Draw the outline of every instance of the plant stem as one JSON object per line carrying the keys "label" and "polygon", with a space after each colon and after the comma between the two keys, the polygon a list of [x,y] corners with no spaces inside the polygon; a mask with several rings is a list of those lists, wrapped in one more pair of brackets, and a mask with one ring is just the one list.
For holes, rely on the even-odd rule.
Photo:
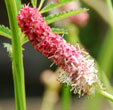
{"label": "plant stem", "polygon": [[62,91],[62,99],[61,106],[62,104],[61,109],[62,110],[70,110],[71,100],[71,98],[70,87],[66,87],[66,84],[63,84]]}
{"label": "plant stem", "polygon": [[15,94],[16,106],[16,110],[26,110],[26,105],[25,94],[24,73],[22,53],[21,40],[21,33],[19,27],[18,29],[18,24],[16,19],[17,13],[17,9],[15,0],[5,0],[6,5],[9,19],[10,29],[11,27],[12,41],[12,51],[13,49],[12,58],[12,68],[13,74],[14,86]]}
{"label": "plant stem", "polygon": [[113,102],[113,95],[112,95],[105,91],[99,91],[100,94],[109,100]]}

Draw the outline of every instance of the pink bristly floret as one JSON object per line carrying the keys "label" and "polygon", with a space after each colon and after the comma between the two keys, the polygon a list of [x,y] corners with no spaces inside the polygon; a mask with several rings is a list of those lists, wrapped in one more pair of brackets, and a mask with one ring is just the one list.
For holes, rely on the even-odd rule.
{"label": "pink bristly floret", "polygon": [[17,17],[19,27],[21,28],[22,32],[24,32],[28,37],[34,48],[39,51],[45,56],[64,70],[60,75],[59,77],[59,81],[63,83],[66,83],[71,86],[75,93],[77,93],[80,95],[84,94],[88,94],[92,92],[92,86],[98,82],[98,79],[96,74],[95,74],[97,71],[94,66],[94,60],[92,60],[85,56],[88,56],[87,53],[80,49],[79,48],[78,46],[75,47],[65,41],[60,35],[56,34],[53,33],[51,29],[48,25],[43,19],[42,15],[40,14],[36,8],[31,8],[30,6],[26,6],[22,8],[21,9]]}

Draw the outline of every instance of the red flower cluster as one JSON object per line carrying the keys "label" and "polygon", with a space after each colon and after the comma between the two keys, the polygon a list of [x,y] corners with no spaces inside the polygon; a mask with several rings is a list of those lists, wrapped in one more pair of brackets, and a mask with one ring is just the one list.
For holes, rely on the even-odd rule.
{"label": "red flower cluster", "polygon": [[[66,83],[71,86],[75,93],[78,93],[80,96],[83,92],[83,94],[88,94],[92,92],[92,85],[98,82],[98,79],[96,74],[95,74],[97,71],[94,66],[94,60],[89,59],[87,54],[87,53],[77,47],[72,46],[71,44],[66,42],[60,35],[56,34],[53,33],[51,29],[48,25],[43,19],[42,15],[40,14],[36,8],[31,8],[30,6],[26,6],[22,8],[21,9],[17,17],[19,27],[21,28],[22,32],[24,32],[28,37],[34,48],[39,51],[45,56],[64,70],[60,75],[59,78],[60,82],[65,83]],[[88,57],[86,57],[87,55]]]}

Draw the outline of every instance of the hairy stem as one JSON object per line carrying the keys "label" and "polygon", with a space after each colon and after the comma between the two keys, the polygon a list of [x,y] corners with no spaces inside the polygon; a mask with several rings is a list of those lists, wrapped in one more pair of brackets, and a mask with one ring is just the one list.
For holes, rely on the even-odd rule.
{"label": "hairy stem", "polygon": [[21,33],[19,27],[18,29],[17,19],[16,21],[17,9],[15,0],[5,0],[6,5],[9,19],[10,29],[11,27],[12,41],[12,51],[13,49],[12,58],[12,68],[13,74],[14,86],[15,94],[16,106],[16,110],[26,110],[26,105],[25,94],[24,73],[22,53],[21,40]]}

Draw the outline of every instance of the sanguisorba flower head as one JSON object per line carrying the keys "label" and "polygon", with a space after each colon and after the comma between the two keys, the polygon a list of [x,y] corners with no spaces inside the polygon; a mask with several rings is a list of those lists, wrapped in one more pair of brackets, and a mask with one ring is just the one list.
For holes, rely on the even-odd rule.
{"label": "sanguisorba flower head", "polygon": [[26,6],[22,8],[21,9],[17,17],[19,27],[21,28],[22,32],[24,32],[28,37],[34,48],[39,51],[45,56],[53,62],[63,69],[63,70],[60,74],[58,79],[59,79],[60,82],[65,83],[66,83],[71,86],[74,93],[78,93],[79,95],[84,94],[89,94],[93,92],[93,85],[98,83],[98,79],[96,74],[95,74],[97,71],[94,66],[94,60],[89,59],[88,57],[89,55],[81,49],[78,48],[78,46],[75,47],[65,41],[60,35],[56,34],[53,33],[51,29],[48,25],[43,19],[42,15],[40,14],[36,8],[31,8],[30,6]]}

